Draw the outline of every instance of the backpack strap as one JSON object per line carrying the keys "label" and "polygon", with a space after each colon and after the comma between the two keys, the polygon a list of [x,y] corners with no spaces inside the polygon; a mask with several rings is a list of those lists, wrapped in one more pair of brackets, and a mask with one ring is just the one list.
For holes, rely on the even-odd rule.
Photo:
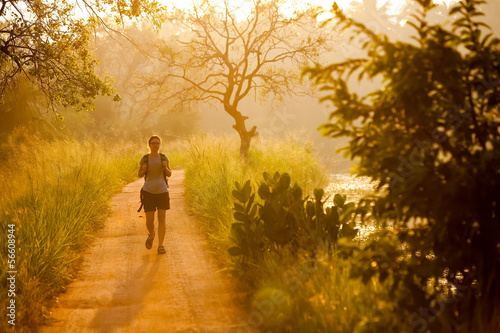
{"label": "backpack strap", "polygon": [[[167,171],[163,170],[163,177],[165,182],[167,186],[168,189],[169,185],[168,187],[168,181],[166,172]],[[161,162],[166,161],[168,161],[168,159],[165,154],[160,153],[161,161]]]}
{"label": "backpack strap", "polygon": [[[169,161],[165,154],[160,153],[159,155],[160,155],[161,162],[166,161],[168,162]],[[149,154],[145,154],[142,159],[147,166],[148,164],[148,160]],[[164,179],[167,184],[167,188],[168,186],[168,182],[166,172],[164,171],[163,173]],[[144,177],[145,181],[146,180],[147,170],[146,171]]]}
{"label": "backpack strap", "polygon": [[[141,187],[140,194],[140,200],[141,204],[137,212],[140,212],[142,208],[144,205],[143,200],[144,202],[144,197],[143,190]],[[141,160],[147,165],[148,163],[148,158],[149,154],[147,154],[143,156]],[[145,181],[146,180],[147,168],[144,177]]]}
{"label": "backpack strap", "polygon": [[141,187],[140,194],[140,200],[141,204],[138,210],[136,211],[139,212],[140,212],[144,205],[144,195],[143,191],[144,192],[142,188]]}
{"label": "backpack strap", "polygon": [[[148,160],[149,154],[145,154],[147,155],[144,155],[142,159],[147,166],[148,164]],[[144,176],[144,179],[146,179],[147,172],[147,168]]]}

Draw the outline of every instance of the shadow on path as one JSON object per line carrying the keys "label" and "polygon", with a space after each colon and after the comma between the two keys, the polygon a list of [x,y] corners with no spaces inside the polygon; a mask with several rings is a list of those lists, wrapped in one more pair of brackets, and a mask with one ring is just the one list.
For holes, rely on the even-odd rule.
{"label": "shadow on path", "polygon": [[138,313],[140,313],[143,307],[143,300],[152,289],[153,285],[152,282],[160,267],[161,257],[156,255],[144,254],[142,258],[142,263],[129,278],[118,286],[113,293],[113,297],[109,307],[99,309],[92,321],[90,326],[96,329],[96,332],[111,332],[116,331],[121,332],[122,327],[130,325],[134,320]]}

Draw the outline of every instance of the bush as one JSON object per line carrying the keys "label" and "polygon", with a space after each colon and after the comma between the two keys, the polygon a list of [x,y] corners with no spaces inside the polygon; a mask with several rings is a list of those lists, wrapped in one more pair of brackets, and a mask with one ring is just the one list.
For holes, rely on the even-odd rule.
{"label": "bush", "polygon": [[[234,198],[234,218],[236,222],[232,224],[232,240],[235,245],[228,250],[235,262],[233,273],[252,293],[252,310],[248,319],[248,324],[269,331],[292,332],[369,332],[382,326],[395,331],[409,328],[408,323],[401,323],[393,313],[395,305],[391,298],[391,278],[379,282],[375,280],[369,285],[365,284],[372,276],[377,266],[371,266],[371,270],[360,272],[356,262],[369,256],[374,260],[373,251],[367,252],[369,246],[360,246],[354,219],[357,212],[354,202],[346,203],[346,197],[338,194],[333,195],[333,204],[329,206],[322,189],[316,189],[313,197],[304,198],[301,189],[297,184],[291,185],[290,175],[277,173],[272,177],[264,172],[264,179],[255,194],[248,180],[243,186],[235,183]],[[383,241],[392,246],[388,237]],[[257,199],[257,192],[261,203]],[[391,256],[392,252],[385,254]]]}
{"label": "bush", "polygon": [[235,182],[243,183],[247,179],[257,182],[263,172],[271,168],[276,168],[281,171],[289,169],[294,171],[295,179],[309,189],[325,183],[325,169],[316,161],[313,153],[307,150],[307,147],[295,142],[286,142],[276,141],[269,144],[254,145],[246,162],[240,160],[238,152],[238,139],[234,136],[221,138],[205,135],[191,138],[187,144],[186,151],[187,159],[182,163],[185,167],[186,177],[185,183],[187,196],[193,211],[198,215],[203,217],[214,247],[224,263],[230,266],[230,258],[227,252],[233,219],[232,209],[233,205],[232,188]]}
{"label": "bush", "polygon": [[258,188],[258,194],[263,204],[256,203],[249,180],[242,187],[237,181],[233,196],[237,200],[234,204],[234,218],[237,222],[231,225],[232,239],[236,246],[230,248],[229,253],[233,256],[241,257],[240,266],[249,262],[254,265],[262,263],[263,255],[268,253],[280,255],[282,250],[287,247],[292,253],[296,253],[299,249],[314,257],[318,248],[323,247],[331,254],[339,238],[343,237],[352,240],[357,234],[353,219],[355,213],[354,208],[354,203],[345,204],[346,198],[338,194],[334,195],[334,205],[330,207],[324,207],[323,197],[325,192],[320,189],[314,190],[314,200],[304,199],[302,190],[297,184],[291,185],[291,178],[287,173],[281,175],[277,172],[272,178],[268,173],[264,173],[264,180]]}
{"label": "bush", "polygon": [[[452,7],[449,13],[453,22],[450,29],[442,25],[428,24],[426,16],[434,6],[431,1],[419,0],[422,9],[409,24],[416,32],[412,43],[394,42],[369,30],[366,26],[347,17],[335,6],[333,12],[341,29],[352,31],[366,40],[364,47],[368,56],[310,70],[317,83],[332,92],[324,99],[333,102],[335,110],[331,115],[331,122],[322,126],[324,135],[350,139],[346,151],[351,158],[360,160],[357,167],[360,176],[368,176],[378,183],[378,194],[365,202],[365,208],[390,229],[367,246],[370,254],[358,262],[360,272],[371,272],[363,281],[371,283],[373,277],[382,282],[391,276],[398,292],[394,294],[397,312],[400,318],[410,317],[415,329],[442,332],[492,332],[498,329],[500,314],[500,263],[498,254],[500,234],[498,191],[500,184],[500,118],[499,114],[500,94],[500,40],[489,34],[483,35],[487,25],[479,21],[481,0],[463,0]],[[360,80],[382,78],[383,87],[363,97],[349,91],[347,83],[352,74],[357,74]],[[393,235],[394,228],[398,239],[391,250],[378,246],[379,239]],[[426,319],[418,311],[429,308],[439,312],[439,321],[434,314]],[[436,304],[446,304],[442,309],[436,310]],[[409,260],[397,260],[402,255]],[[454,301],[442,303],[444,299]]]}

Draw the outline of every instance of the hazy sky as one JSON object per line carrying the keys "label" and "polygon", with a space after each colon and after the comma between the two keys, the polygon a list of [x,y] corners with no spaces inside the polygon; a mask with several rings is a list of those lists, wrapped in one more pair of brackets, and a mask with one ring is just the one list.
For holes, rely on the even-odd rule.
{"label": "hazy sky", "polygon": [[[361,2],[362,0],[320,0],[298,1],[290,0],[290,3],[302,3],[306,4],[309,3],[313,5],[320,6],[327,10],[331,8],[334,1],[342,8],[346,8],[353,2]],[[404,5],[408,0],[377,0],[377,5],[380,7],[387,3],[388,5],[390,14],[397,14]],[[159,0],[169,6],[175,6],[178,8],[188,8],[192,6],[192,2],[197,0],[186,1],[170,0]],[[236,7],[242,6],[242,8],[248,7],[245,4],[246,0],[229,0],[230,5]],[[447,3],[456,2],[456,0],[435,0],[436,3]],[[297,6],[295,5],[290,5],[290,12]],[[222,5],[224,0],[216,0]]]}

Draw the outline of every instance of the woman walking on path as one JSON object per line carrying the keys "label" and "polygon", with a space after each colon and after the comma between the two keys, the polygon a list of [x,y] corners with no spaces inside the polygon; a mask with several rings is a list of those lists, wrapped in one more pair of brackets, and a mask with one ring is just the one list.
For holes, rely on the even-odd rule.
{"label": "woman walking on path", "polygon": [[155,230],[154,223],[155,211],[158,210],[158,254],[162,254],[166,253],[163,243],[165,235],[165,229],[166,210],[170,209],[170,201],[166,177],[172,176],[168,158],[163,154],[159,153],[161,143],[161,139],[155,135],[149,138],[148,143],[150,149],[150,153],[142,157],[140,161],[140,167],[138,173],[139,178],[145,176],[145,181],[141,191],[141,199],[146,215],[146,224],[149,234],[145,244],[147,249],[151,249],[155,238]]}

